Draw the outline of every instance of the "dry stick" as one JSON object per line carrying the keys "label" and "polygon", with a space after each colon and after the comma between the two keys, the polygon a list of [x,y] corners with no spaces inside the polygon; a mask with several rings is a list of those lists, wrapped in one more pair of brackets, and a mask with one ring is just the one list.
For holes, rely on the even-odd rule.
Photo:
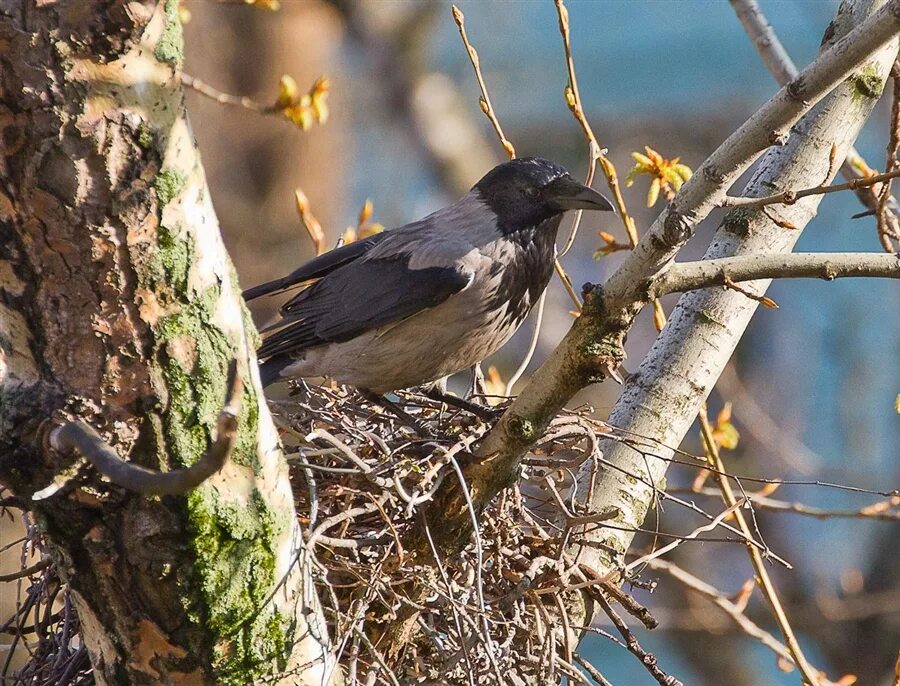
{"label": "dry stick", "polygon": [[658,666],[656,657],[642,648],[637,639],[620,616],[615,612],[602,592],[593,596],[610,619],[625,641],[628,650],[637,657],[661,686],[683,686],[682,682],[661,670]]}
{"label": "dry stick", "polygon": [[575,661],[580,665],[599,686],[613,686],[611,682],[601,673],[585,658],[576,652],[573,656]]}
{"label": "dry stick", "polygon": [[745,615],[739,606],[717,589],[701,579],[689,573],[671,562],[664,560],[657,559],[647,562],[651,569],[664,571],[684,586],[709,600],[726,613],[745,634],[757,640],[780,657],[794,664],[793,657],[788,649],[770,633],[761,628]]}
{"label": "dry stick", "polygon": [[[748,500],[759,509],[801,515],[821,519],[840,518],[867,519],[883,521],[900,521],[900,511],[890,509],[900,505],[900,496],[895,496],[888,500],[877,502],[859,509],[831,510],[810,506],[804,503],[779,500],[757,493],[747,493]],[[681,492],[703,496],[720,496],[720,491],[712,488],[704,488],[700,490],[686,489]]]}
{"label": "dry stick", "polygon": [[789,253],[785,254],[753,254],[672,264],[649,289],[652,294],[658,296],[669,293],[682,292],[715,286],[720,286],[761,279],[790,278],[818,278],[830,281],[838,278],[863,277],[900,278],[900,255],[879,253]]}
{"label": "dry stick", "polygon": [[854,179],[844,183],[827,186],[818,186],[796,191],[789,190],[773,195],[757,198],[726,196],[720,201],[719,206],[724,207],[761,207],[774,204],[793,204],[799,199],[813,195],[821,195],[873,186],[900,176],[900,169],[896,169],[880,174]]}
{"label": "dry stick", "polygon": [[[784,86],[798,75],[798,70],[763,13],[756,0],[730,0],[735,12],[745,31],[750,38],[767,68],[779,85]],[[847,179],[859,178],[869,166],[855,148],[850,147],[840,172]],[[872,190],[868,193],[856,193],[863,204],[871,210],[878,210],[879,200]],[[886,204],[895,217],[900,213],[900,206],[889,192],[886,197]],[[897,227],[896,218],[893,224]],[[891,248],[886,248],[889,253]]]}
{"label": "dry stick", "polygon": [[[237,440],[238,428],[237,418],[240,410],[243,383],[237,368],[237,360],[231,360],[228,370],[226,402],[218,418],[216,439],[205,454],[194,464],[187,468],[164,472],[153,471],[123,460],[102,438],[91,426],[81,421],[69,421],[50,430],[48,442],[52,449],[62,453],[78,453],[88,460],[100,473],[116,485],[147,496],[180,495],[200,485],[224,466]],[[32,495],[33,501],[48,497],[60,489],[55,483]]]}
{"label": "dry stick", "polygon": [[[895,61],[891,71],[893,87],[891,113],[891,123],[889,141],[887,148],[885,171],[890,172],[896,170],[900,165],[897,155],[900,148],[900,62]],[[900,241],[900,234],[896,217],[889,209],[888,205],[891,198],[891,182],[889,178],[882,186],[879,194],[877,212],[878,235],[881,243],[886,252],[893,252],[892,237]]]}
{"label": "dry stick", "polygon": [[[769,603],[786,643],[803,678],[809,686],[816,686],[820,683],[818,673],[807,661],[798,642],[778,597],[777,592],[768,574],[763,557],[756,548],[748,546],[748,552],[753,567],[756,573],[756,581]],[[724,465],[713,437],[711,427],[705,411],[701,410],[698,416],[704,445],[709,462],[719,472],[724,471]],[[730,507],[734,507],[738,502],[731,487],[730,481],[719,474],[716,475],[724,502]],[[752,537],[751,530],[741,509],[736,507],[734,514],[739,528],[748,536]]]}

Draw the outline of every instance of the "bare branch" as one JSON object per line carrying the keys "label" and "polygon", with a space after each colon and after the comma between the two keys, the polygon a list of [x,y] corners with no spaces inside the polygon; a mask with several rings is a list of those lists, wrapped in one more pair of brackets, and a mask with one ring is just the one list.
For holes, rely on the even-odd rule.
{"label": "bare branch", "polygon": [[[216,439],[205,454],[194,464],[187,468],[164,472],[156,472],[123,460],[102,438],[91,426],[81,421],[71,421],[51,429],[48,441],[51,448],[62,453],[77,453],[84,457],[104,476],[116,485],[147,496],[180,495],[198,486],[222,468],[230,455],[237,438],[237,422],[243,390],[243,382],[237,368],[237,361],[232,359],[228,371],[226,402],[218,418]],[[48,497],[57,491],[58,487],[53,485],[34,494],[33,501]]]}
{"label": "bare branch", "polygon": [[453,4],[452,14],[472,64],[481,92],[480,105],[482,110],[490,121],[505,151],[510,159],[514,159],[516,155],[514,145],[506,138],[499,121],[494,111],[486,85],[480,67],[480,62],[477,52],[470,42],[465,29],[465,18],[460,9]]}
{"label": "bare branch", "polygon": [[[769,575],[762,555],[755,547],[747,546],[752,566],[756,573],[756,581],[769,604],[796,665],[809,686],[817,686],[820,682],[818,673],[807,661],[798,642]],[[736,506],[741,502],[736,498],[728,478],[723,475],[725,469],[715,442],[705,410],[701,410],[699,417],[702,437],[708,460],[717,471],[716,475],[722,495],[723,500],[730,508],[734,508],[734,515],[739,528],[749,537],[752,533],[741,508]]]}
{"label": "bare branch", "polygon": [[885,173],[857,178],[847,182],[828,186],[822,185],[797,191],[787,191],[769,196],[759,198],[726,196],[720,202],[721,207],[761,207],[774,204],[793,204],[800,199],[812,195],[821,195],[873,186],[900,176],[900,170],[894,169]]}
{"label": "bare branch", "polygon": [[[784,85],[796,77],[798,70],[763,13],[756,0],[730,0],[737,16],[766,66],[779,85]],[[879,223],[879,237],[888,252],[890,252],[890,244],[885,226],[889,227],[891,232],[896,232],[900,223],[897,218],[900,213],[900,205],[889,192],[881,199],[871,187],[859,187],[855,192],[860,202],[870,210],[866,214],[875,213],[884,217],[884,211],[880,208],[883,199],[891,215]],[[855,148],[851,147],[848,151],[841,169],[842,176],[848,180],[863,178],[869,173],[870,167]]]}
{"label": "bare branch", "polygon": [[[555,0],[567,66],[568,82],[565,92],[566,103],[583,132],[589,144],[589,168],[585,184],[589,186],[592,184],[598,159],[614,199],[619,215],[633,247],[638,241],[634,220],[628,213],[618,180],[615,168],[606,156],[595,135],[584,111],[577,80],[571,46],[569,14],[563,0]],[[584,211],[578,210],[561,255],[565,255],[573,244]]]}
{"label": "bare branch", "polygon": [[795,78],[798,72],[796,67],[755,0],[730,0],[732,6],[742,25],[753,43],[766,66],[779,85],[783,85]]}
{"label": "bare branch", "polygon": [[679,582],[692,591],[708,599],[728,615],[746,635],[757,640],[777,655],[793,664],[794,660],[789,650],[770,633],[760,627],[747,617],[738,605],[730,600],[719,590],[669,561],[657,559],[647,562],[651,569],[664,571]]}
{"label": "bare branch", "polygon": [[594,596],[603,610],[614,624],[624,640],[629,651],[637,657],[661,686],[683,686],[682,682],[661,670],[658,666],[656,657],[643,649],[636,637],[623,620],[615,611],[601,592]]}
{"label": "bare branch", "polygon": [[728,282],[743,282],[761,279],[794,278],[817,278],[829,281],[839,278],[860,277],[900,278],[900,257],[896,254],[868,253],[792,253],[788,254],[756,254],[672,264],[659,278],[650,289],[656,297],[669,293],[681,292],[717,286],[727,286]]}
{"label": "bare branch", "polygon": [[[850,509],[834,510],[811,506],[804,503],[779,500],[760,493],[747,493],[747,497],[754,507],[764,510],[802,515],[820,519],[841,518],[878,520],[883,521],[900,521],[900,510],[894,509],[900,506],[900,496],[891,496],[885,500],[879,501],[858,509]],[[710,488],[704,488],[700,490],[690,490],[692,494],[707,496],[720,496],[720,491]]]}
{"label": "bare branch", "polygon": [[48,556],[41,559],[35,563],[29,566],[14,572],[5,574],[0,574],[0,583],[13,581],[30,576],[49,567],[52,562],[52,558]]}

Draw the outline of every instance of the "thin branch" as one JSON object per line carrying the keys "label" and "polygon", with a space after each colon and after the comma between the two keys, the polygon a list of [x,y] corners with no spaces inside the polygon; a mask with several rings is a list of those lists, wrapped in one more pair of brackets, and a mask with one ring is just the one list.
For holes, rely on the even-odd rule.
{"label": "thin branch", "polygon": [[[566,59],[568,78],[568,83],[564,93],[568,107],[581,128],[589,144],[589,169],[585,185],[592,186],[596,165],[599,161],[627,235],[632,249],[638,244],[639,238],[634,218],[628,213],[614,164],[606,157],[605,151],[600,145],[585,114],[578,86],[571,46],[569,14],[563,0],[555,0]],[[576,214],[566,242],[559,256],[564,256],[569,250],[574,242],[584,212],[580,209]],[[656,313],[655,320],[658,331],[665,325],[665,317],[661,303],[655,299],[653,305]],[[580,301],[576,296],[575,301]]]}
{"label": "thin branch", "polygon": [[249,97],[229,94],[218,90],[205,82],[186,73],[182,73],[181,82],[183,86],[217,102],[224,105],[236,106],[262,114],[271,114],[277,111],[278,107],[259,102]]}
{"label": "thin branch", "polygon": [[52,562],[52,558],[48,556],[41,559],[35,563],[29,566],[14,572],[5,574],[0,574],[0,583],[9,582],[30,576],[49,567]]}
{"label": "thin branch", "polygon": [[739,20],[753,43],[766,66],[779,85],[783,85],[795,78],[798,72],[796,67],[755,0],[729,0]]}
{"label": "thin branch", "polygon": [[794,660],[789,650],[770,633],[761,628],[745,615],[741,608],[727,597],[719,590],[669,561],[656,559],[647,562],[651,569],[664,571],[680,583],[692,591],[708,599],[728,615],[745,634],[757,640],[777,655],[793,664]]}
{"label": "thin branch", "polygon": [[605,678],[603,674],[596,669],[593,664],[576,652],[573,656],[575,660],[599,686],[613,686],[609,680]]}
{"label": "thin branch", "polygon": [[593,596],[618,630],[624,640],[629,651],[637,657],[661,686],[683,686],[682,682],[660,669],[655,656],[643,649],[637,639],[620,616],[614,610],[601,591]]}
{"label": "thin branch", "polygon": [[[602,154],[600,146],[584,113],[577,82],[571,48],[568,10],[565,6],[563,0],[555,0],[566,59],[568,75],[568,84],[565,90],[565,97],[569,108],[582,130],[589,144],[589,164],[585,185],[591,186],[595,175],[597,160]],[[572,225],[560,256],[565,256],[574,243],[583,214],[583,210],[577,210]],[[620,214],[625,222],[624,201],[620,209]]]}
{"label": "thin branch", "polygon": [[[618,210],[621,219],[632,246],[637,244],[638,238],[633,218],[629,215],[619,184],[615,168],[605,155],[588,121],[584,111],[578,86],[571,47],[569,14],[563,0],[555,0],[566,60],[568,76],[568,83],[565,93],[567,105],[581,128],[589,144],[590,154],[590,164],[587,185],[592,183],[596,163],[599,161]],[[582,213],[579,211],[562,254],[566,253],[573,242]]]}
{"label": "thin branch", "polygon": [[582,312],[582,305],[581,300],[572,283],[570,278],[567,274],[558,257],[553,264],[558,277],[563,285],[566,292],[573,304],[577,312]]}
{"label": "thin branch", "polygon": [[900,278],[900,257],[896,254],[870,253],[791,253],[787,254],[755,254],[679,263],[674,263],[662,274],[650,289],[655,296],[718,286],[727,286],[729,281],[733,283],[765,279],[788,278],[817,278],[829,281],[840,278],[863,277]]}
{"label": "thin branch", "polygon": [[[786,643],[803,678],[811,686],[817,686],[820,682],[818,673],[807,661],[782,606],[776,590],[769,576],[762,554],[755,547],[747,546],[748,553],[753,567],[756,573],[756,580],[764,596],[769,603]],[[705,412],[701,410],[699,417],[702,438],[709,462],[719,472],[724,472],[724,466],[712,433],[712,429]],[[730,507],[734,507],[740,502],[736,499],[729,480],[717,472],[716,476],[722,493],[723,501]],[[748,537],[752,537],[752,532],[740,507],[733,510],[738,526]]]}
{"label": "thin branch", "polygon": [[826,186],[822,185],[796,191],[787,190],[781,193],[758,198],[725,196],[720,202],[720,207],[761,207],[776,204],[790,205],[803,198],[812,195],[821,195],[873,186],[900,176],[900,169],[895,169],[888,172],[859,178],[843,183]]}
{"label": "thin branch", "polygon": [[451,8],[453,17],[472,64],[481,92],[479,103],[482,110],[490,121],[506,153],[510,159],[514,159],[516,155],[514,146],[506,137],[493,108],[487,88],[480,67],[480,62],[477,52],[468,39],[465,27],[465,17],[459,9],[454,4]]}
{"label": "thin branch", "polygon": [[[726,519],[738,510],[746,502],[742,500],[729,504],[728,508],[715,517],[710,523],[699,527],[686,536],[680,537],[676,540],[646,555],[642,556],[626,565],[624,570],[626,573],[645,564],[650,561],[660,557],[666,553],[682,544],[686,541],[696,539],[699,534],[715,529]],[[753,538],[752,533],[743,529],[743,534],[748,538]]]}
{"label": "thin branch", "polygon": [[[752,492],[747,494],[748,500],[756,507],[760,509],[802,515],[820,519],[841,518],[878,520],[885,521],[900,521],[900,510],[892,509],[900,506],[900,496],[893,496],[885,500],[874,503],[858,509],[832,510],[810,506],[803,503],[778,500],[762,494]],[[700,490],[691,490],[690,493],[705,496],[720,496],[720,491],[710,488],[704,488]]]}
{"label": "thin branch", "polygon": [[[453,18],[456,24],[472,65],[481,93],[479,104],[483,112],[488,118],[504,150],[510,159],[515,159],[516,153],[513,144],[506,138],[490,99],[489,93],[480,66],[480,61],[476,50],[469,40],[465,28],[465,18],[459,7],[451,6]],[[554,265],[556,272],[569,296],[576,308],[580,313],[582,305],[580,299],[559,259],[556,259]]]}
{"label": "thin branch", "polygon": [[546,299],[547,291],[545,288],[538,302],[533,331],[528,350],[518,367],[509,379],[506,384],[504,392],[505,396],[511,396],[515,385],[524,374],[533,358],[535,352],[539,341]]}
{"label": "thin branch", "polygon": [[[217,436],[207,452],[194,464],[189,467],[166,472],[157,472],[123,460],[102,438],[91,426],[81,421],[69,421],[50,430],[48,442],[52,449],[61,453],[76,453],[87,459],[100,473],[114,484],[146,496],[179,495],[200,485],[224,466],[237,440],[238,426],[237,419],[240,409],[244,383],[238,371],[236,359],[229,363],[225,404],[218,418]],[[60,489],[55,483],[33,495],[32,500],[38,500],[48,497]]]}

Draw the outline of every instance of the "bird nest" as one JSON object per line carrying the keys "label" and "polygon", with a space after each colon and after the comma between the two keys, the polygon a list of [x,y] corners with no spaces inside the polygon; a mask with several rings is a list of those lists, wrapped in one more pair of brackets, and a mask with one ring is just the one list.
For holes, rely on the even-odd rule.
{"label": "bird nest", "polygon": [[[287,449],[298,513],[309,549],[314,551],[317,583],[333,640],[340,649],[339,660],[354,683],[376,684],[589,683],[584,673],[603,678],[577,654],[575,643],[585,617],[569,612],[585,592],[607,607],[610,597],[649,625],[653,619],[627,595],[568,554],[573,545],[612,514],[576,515],[571,504],[571,488],[578,470],[598,469],[600,438],[609,435],[606,425],[592,418],[589,407],[560,414],[526,459],[521,479],[481,512],[470,511],[476,534],[461,553],[441,556],[424,513],[443,483],[452,479],[468,494],[460,465],[471,459],[473,446],[491,427],[470,414],[412,394],[401,394],[402,407],[435,435],[426,439],[394,416],[348,389],[300,383],[288,400],[270,403]],[[424,554],[410,549],[408,541],[423,540],[428,544]]]}
{"label": "bird nest", "polygon": [[[654,620],[627,595],[568,553],[610,515],[576,513],[571,494],[576,472],[597,469],[601,459],[597,442],[611,431],[585,407],[559,414],[526,458],[520,479],[480,513],[470,509],[475,534],[465,548],[450,556],[438,553],[425,513],[442,486],[458,485],[468,495],[462,469],[491,425],[471,414],[411,393],[399,394],[403,408],[434,435],[425,438],[400,419],[348,388],[294,383],[288,399],[269,402],[285,444],[300,525],[312,560],[314,577],[339,662],[351,684],[474,684],[576,683],[608,683],[576,650],[586,594],[608,613],[633,653],[641,650],[609,603],[617,603],[650,627]],[[67,588],[46,556],[31,568],[28,555],[41,554],[41,537],[32,525],[22,543],[24,568],[15,581],[18,597],[15,612],[0,628],[16,645],[28,647],[29,661],[16,671],[6,667],[8,684],[93,684],[90,664]],[[3,512],[26,508],[15,497],[0,498]],[[409,542],[423,539],[427,550],[415,550]]]}

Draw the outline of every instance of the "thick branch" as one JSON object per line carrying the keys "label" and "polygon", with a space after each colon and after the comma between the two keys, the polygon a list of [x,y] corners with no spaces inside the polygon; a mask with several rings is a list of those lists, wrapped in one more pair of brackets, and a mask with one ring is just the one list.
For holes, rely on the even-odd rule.
{"label": "thick branch", "polygon": [[[754,44],[763,62],[778,84],[783,86],[797,76],[798,70],[759,6],[756,0],[730,0],[737,16],[748,36]],[[855,148],[851,147],[848,151],[840,170],[843,177],[849,181],[864,178],[869,166]],[[855,189],[859,201],[873,213],[878,209],[879,198],[870,186]],[[900,215],[900,203],[890,194],[886,199],[888,208],[895,217]]]}
{"label": "thick branch", "polygon": [[[237,368],[237,361],[233,360],[229,365],[226,402],[218,418],[216,439],[205,454],[195,463],[187,468],[164,472],[154,471],[123,460],[90,425],[82,421],[70,421],[51,430],[49,437],[50,447],[62,453],[76,452],[84,457],[102,474],[116,485],[146,496],[179,495],[197,487],[222,468],[230,455],[236,442],[243,383]],[[59,489],[51,487],[35,494],[32,499],[39,500],[54,493]]]}
{"label": "thick branch", "polygon": [[776,254],[745,255],[683,263],[675,263],[659,277],[650,290],[658,297],[668,293],[683,292],[716,286],[725,286],[729,282],[741,282],[762,279],[789,278],[818,278],[830,281],[838,278],[853,277],[867,277],[900,278],[900,255],[876,253],[806,253]]}

